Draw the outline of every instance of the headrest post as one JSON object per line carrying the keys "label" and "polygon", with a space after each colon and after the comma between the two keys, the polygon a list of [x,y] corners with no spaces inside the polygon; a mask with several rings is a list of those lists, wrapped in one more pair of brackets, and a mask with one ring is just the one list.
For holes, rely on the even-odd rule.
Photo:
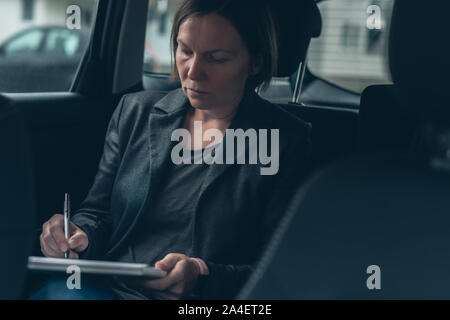
{"label": "headrest post", "polygon": [[297,76],[294,91],[292,99],[292,103],[299,103],[304,77],[306,70],[306,63],[307,55],[306,53],[304,61],[301,61],[299,67],[299,71],[297,74]]}

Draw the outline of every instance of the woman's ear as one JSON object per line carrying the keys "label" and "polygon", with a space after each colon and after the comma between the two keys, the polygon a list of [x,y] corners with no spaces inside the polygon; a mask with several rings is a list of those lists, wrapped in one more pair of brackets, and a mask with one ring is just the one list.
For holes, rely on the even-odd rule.
{"label": "woman's ear", "polygon": [[261,55],[257,55],[259,56],[254,57],[250,63],[249,74],[250,75],[252,76],[257,74],[261,71],[262,67],[262,60],[263,60]]}

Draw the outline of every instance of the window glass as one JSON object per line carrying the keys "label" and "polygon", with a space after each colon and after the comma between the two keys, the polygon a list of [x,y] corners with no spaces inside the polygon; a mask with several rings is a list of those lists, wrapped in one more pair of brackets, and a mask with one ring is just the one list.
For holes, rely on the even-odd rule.
{"label": "window glass", "polygon": [[173,20],[175,13],[181,0],[149,0],[149,6],[146,30],[144,57],[144,72],[159,73],[167,74],[171,73],[171,61],[170,36]]}
{"label": "window glass", "polygon": [[0,3],[0,92],[36,92],[65,91],[69,90],[84,53],[87,48],[99,0],[3,0]]}
{"label": "window glass", "polygon": [[319,8],[321,12],[323,21],[322,33],[320,37],[312,40],[308,56],[308,67],[313,74],[344,88],[359,93],[369,85],[383,83],[391,83],[387,62],[387,45],[389,26],[394,0],[334,0],[319,2]]}
{"label": "window glass", "polygon": [[69,31],[65,29],[55,30],[55,29],[48,32],[45,45],[43,49],[46,54],[52,55],[50,54],[56,55],[62,57],[71,57],[75,55],[80,47],[80,38],[82,37],[82,33]]}
{"label": "window glass", "polygon": [[5,57],[9,57],[24,54],[32,54],[38,50],[42,42],[44,34],[43,30],[32,30],[20,34],[9,42],[5,44],[4,49],[4,53]]}

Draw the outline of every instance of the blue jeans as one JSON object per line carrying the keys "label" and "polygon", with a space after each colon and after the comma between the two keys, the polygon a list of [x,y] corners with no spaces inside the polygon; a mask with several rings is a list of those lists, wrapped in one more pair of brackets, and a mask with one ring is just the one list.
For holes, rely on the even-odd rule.
{"label": "blue jeans", "polygon": [[32,300],[114,300],[119,299],[108,286],[107,284],[101,281],[93,279],[85,279],[81,281],[81,289],[69,289],[67,286],[67,277],[53,277],[46,282],[34,293],[27,299]]}

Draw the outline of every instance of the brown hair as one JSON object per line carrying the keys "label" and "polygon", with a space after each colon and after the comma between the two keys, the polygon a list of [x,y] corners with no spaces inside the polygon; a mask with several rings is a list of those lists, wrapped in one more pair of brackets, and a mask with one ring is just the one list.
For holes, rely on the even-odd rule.
{"label": "brown hair", "polygon": [[[267,1],[268,0],[183,0],[175,15],[171,35],[172,60],[175,62],[178,43],[177,39],[180,26],[186,20],[191,17],[215,13],[227,19],[237,30],[246,45],[250,55],[251,63],[255,63],[255,59],[261,59],[261,70],[255,75],[248,76],[247,85],[247,89],[252,90],[256,88],[265,89],[269,84],[277,68],[278,52],[276,34],[274,25]],[[175,63],[173,63],[173,70],[172,77],[178,77],[178,71]]]}

